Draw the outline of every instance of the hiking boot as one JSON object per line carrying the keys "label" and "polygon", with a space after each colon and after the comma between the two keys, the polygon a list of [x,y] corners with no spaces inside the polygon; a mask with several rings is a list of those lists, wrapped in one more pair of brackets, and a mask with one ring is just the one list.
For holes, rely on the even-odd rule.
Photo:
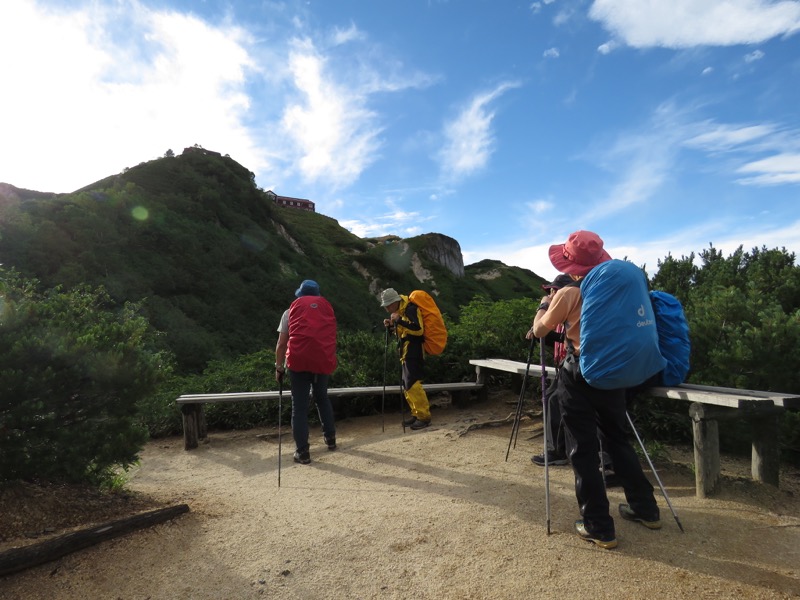
{"label": "hiking boot", "polygon": [[404,419],[402,423],[404,427],[409,427],[414,424],[417,420],[417,418],[413,415],[407,419]]}
{"label": "hiking boot", "polygon": [[311,464],[310,453],[308,450],[301,451],[297,449],[294,454],[294,462],[302,464]]}
{"label": "hiking boot", "polygon": [[630,504],[619,504],[619,513],[622,518],[631,521],[639,522],[649,529],[656,530],[662,527],[661,523],[658,517],[654,519],[648,519],[641,516],[634,512],[629,505]]}
{"label": "hiking boot", "polygon": [[[547,460],[548,466],[558,466],[567,465],[569,461],[566,456],[552,451],[548,451]],[[530,458],[532,463],[538,466],[545,466],[545,457],[544,453],[539,455],[534,455]]]}
{"label": "hiking boot", "polygon": [[337,449],[337,446],[335,437],[332,437],[324,436],[323,435],[325,444],[326,444],[329,451],[333,451]]}
{"label": "hiking boot", "polygon": [[418,430],[423,429],[427,427],[431,424],[431,420],[423,420],[417,419],[409,426],[413,430]]}
{"label": "hiking boot", "polygon": [[574,527],[577,534],[581,539],[591,542],[604,549],[611,549],[616,547],[619,544],[613,535],[604,535],[606,536],[595,535],[589,532],[586,528],[583,520],[575,520]]}

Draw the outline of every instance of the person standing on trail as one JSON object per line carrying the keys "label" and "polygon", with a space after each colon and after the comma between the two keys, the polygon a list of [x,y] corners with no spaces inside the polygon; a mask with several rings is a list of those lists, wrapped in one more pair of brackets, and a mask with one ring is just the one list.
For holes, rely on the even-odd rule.
{"label": "person standing on trail", "polygon": [[431,422],[430,407],[426,392],[422,386],[422,380],[424,376],[424,358],[423,345],[424,325],[417,306],[406,296],[401,296],[394,288],[388,288],[381,293],[381,306],[391,315],[384,321],[384,325],[397,336],[405,399],[410,407],[411,415],[409,419],[403,421],[403,425],[415,430],[425,429]]}
{"label": "person standing on trail", "polygon": [[[579,362],[582,297],[580,287],[568,286],[557,291],[553,297],[544,297],[533,321],[533,335],[541,339],[562,323],[567,323],[566,336],[569,350],[558,375],[558,395],[566,434],[570,460],[574,472],[576,496],[582,518],[574,523],[578,536],[608,550],[617,546],[614,521],[609,512],[609,502],[600,469],[598,427],[605,437],[605,450],[609,453],[628,502],[618,506],[621,518],[639,522],[650,529],[660,529],[660,513],[653,491],[626,433],[626,389],[603,390],[590,386],[582,376]],[[598,235],[588,231],[578,231],[571,234],[565,243],[550,246],[549,257],[555,269],[570,276],[577,281],[584,277],[596,266],[611,259]]]}
{"label": "person standing on trail", "polygon": [[[567,455],[565,435],[557,393],[557,376],[550,381],[546,392],[547,406],[547,423],[543,425],[548,427],[547,464],[553,466],[567,465],[569,461]],[[553,333],[547,336],[547,342],[553,341],[553,362],[557,374],[566,356],[567,348],[564,335],[565,328],[563,323],[557,326]],[[568,275],[560,274],[551,282],[541,286],[549,294],[541,302],[550,302],[558,290],[566,286],[575,286],[577,282]],[[538,466],[545,466],[545,454],[538,454],[531,457],[532,463]],[[526,333],[526,339],[530,340],[534,338],[532,326]]]}
{"label": "person standing on trail", "polygon": [[304,280],[295,293],[296,299],[283,314],[278,329],[279,335],[276,347],[276,380],[281,384],[287,369],[290,377],[292,404],[292,432],[296,448],[293,461],[303,464],[310,464],[308,413],[312,389],[322,427],[324,441],[330,451],[336,450],[336,431],[332,405],[327,393],[330,376],[337,366],[336,351],[337,325],[333,309],[329,302],[321,296],[318,284],[312,280]]}
{"label": "person standing on trail", "polygon": [[[556,372],[556,376],[550,382],[546,392],[548,429],[547,464],[551,466],[569,465],[566,443],[566,438],[558,396],[558,379],[557,374],[563,364],[569,349],[569,344],[565,336],[565,323],[558,325],[554,331],[549,333],[545,341],[553,344],[553,361]],[[566,274],[560,274],[551,282],[541,286],[549,294],[542,299],[542,303],[550,303],[559,289],[569,286],[579,286],[580,278],[576,279]],[[613,466],[610,456],[603,449],[601,468],[604,473],[604,482],[606,487],[613,487],[620,484],[613,471]],[[543,453],[531,456],[531,462],[538,466],[545,466],[545,457]],[[529,340],[533,338],[533,326],[524,336]],[[604,439],[602,432],[597,431],[602,445]]]}

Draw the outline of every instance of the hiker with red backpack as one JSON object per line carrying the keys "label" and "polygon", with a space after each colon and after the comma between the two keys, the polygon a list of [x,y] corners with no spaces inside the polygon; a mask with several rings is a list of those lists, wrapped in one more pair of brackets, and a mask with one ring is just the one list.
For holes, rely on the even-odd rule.
{"label": "hiker with red backpack", "polygon": [[401,296],[394,288],[387,288],[381,294],[381,306],[391,315],[383,321],[384,326],[396,335],[402,371],[402,377],[405,399],[410,407],[411,415],[409,419],[403,421],[403,425],[415,430],[425,429],[431,422],[430,406],[427,395],[422,385],[424,374],[424,357],[423,342],[425,330],[419,307],[406,296]]}
{"label": "hiker with red backpack", "polygon": [[296,299],[284,313],[278,328],[279,336],[276,348],[276,380],[282,384],[285,372],[289,373],[292,401],[292,431],[296,448],[293,461],[302,464],[310,464],[308,413],[312,391],[322,425],[323,439],[329,451],[336,450],[336,431],[332,405],[327,393],[330,376],[337,366],[336,351],[337,325],[333,309],[329,302],[321,296],[318,284],[312,280],[304,280],[295,293]]}
{"label": "hiker with red backpack", "polygon": [[[626,389],[636,384],[606,377],[590,378],[597,367],[614,374],[635,372],[641,383],[665,366],[655,344],[656,359],[644,367],[639,362],[647,358],[646,345],[637,348],[637,334],[648,335],[647,327],[654,326],[644,273],[633,264],[613,260],[603,248],[603,240],[593,232],[578,231],[571,234],[565,243],[551,246],[549,252],[550,261],[557,270],[581,281],[581,287],[566,286],[541,302],[534,319],[533,334],[541,339],[562,323],[567,323],[566,338],[571,347],[558,374],[558,394],[571,462],[575,477],[575,489],[581,515],[574,525],[577,536],[608,550],[617,546],[614,520],[609,513],[609,502],[600,468],[598,429],[605,435],[605,450],[611,456],[616,474],[624,490],[627,502],[619,505],[619,514],[624,519],[638,522],[650,529],[661,528],[660,515],[652,484],[648,480],[627,435]],[[596,289],[602,287],[611,292],[593,313],[594,298],[602,297],[587,284],[591,281]],[[588,336],[587,330],[599,328],[612,337],[601,338]],[[617,350],[632,353],[629,362],[617,360]],[[614,314],[617,322],[607,323],[606,316]],[[593,346],[599,346],[596,355],[589,352]]]}

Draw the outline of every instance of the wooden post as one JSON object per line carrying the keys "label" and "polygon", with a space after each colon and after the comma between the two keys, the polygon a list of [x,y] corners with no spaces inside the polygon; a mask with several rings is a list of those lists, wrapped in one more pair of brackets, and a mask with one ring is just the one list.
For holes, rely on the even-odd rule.
{"label": "wooden post", "polygon": [[701,403],[691,403],[689,412],[693,425],[694,453],[696,489],[696,497],[705,498],[713,493],[719,484],[720,474],[719,434],[715,411],[711,411]]}
{"label": "wooden post", "polygon": [[194,403],[190,404],[182,404],[181,409],[183,424],[184,447],[187,451],[198,447],[198,422],[197,415],[199,404]]}
{"label": "wooden post", "polygon": [[751,473],[754,480],[779,487],[780,452],[779,447],[779,429],[778,416],[780,409],[776,408],[765,413],[752,416],[752,456]]}
{"label": "wooden post", "polygon": [[488,386],[487,386],[485,370],[482,370],[481,366],[476,366],[476,382],[481,386],[478,391],[478,402],[484,402],[488,400]]}
{"label": "wooden post", "polygon": [[198,403],[196,406],[196,416],[198,437],[200,441],[201,440],[206,441],[208,436],[208,431],[204,408],[204,404]]}

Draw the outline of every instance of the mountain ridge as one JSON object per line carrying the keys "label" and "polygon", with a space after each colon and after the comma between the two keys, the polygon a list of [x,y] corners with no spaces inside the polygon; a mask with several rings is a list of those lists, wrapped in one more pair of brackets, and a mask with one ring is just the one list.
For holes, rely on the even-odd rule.
{"label": "mountain ridge", "polygon": [[362,239],[341,227],[336,220],[326,215],[277,206],[256,184],[253,173],[229,157],[194,147],[180,154],[147,161],[67,194],[38,192],[0,183],[0,262],[48,286],[102,285],[116,302],[141,302],[153,326],[164,332],[165,345],[175,352],[182,370],[199,371],[208,361],[251,352],[273,343],[279,316],[294,298],[294,291],[302,279],[315,279],[336,310],[341,329],[372,331],[384,316],[377,300],[382,289],[393,286],[402,294],[421,288],[433,294],[447,318],[457,320],[460,307],[479,295],[494,300],[540,296],[543,279],[530,271],[491,260],[464,266],[459,241],[433,232],[409,238],[390,236]]}

